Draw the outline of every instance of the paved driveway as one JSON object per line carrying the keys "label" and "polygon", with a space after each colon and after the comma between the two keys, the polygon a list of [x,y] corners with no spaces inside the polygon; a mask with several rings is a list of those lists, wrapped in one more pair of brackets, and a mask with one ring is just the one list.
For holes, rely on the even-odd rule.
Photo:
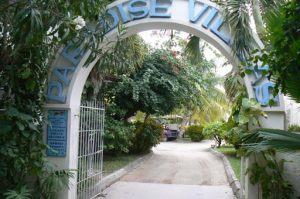
{"label": "paved driveway", "polygon": [[139,167],[126,175],[122,179],[105,190],[106,199],[212,199],[233,199],[234,197],[233,193],[228,184],[222,161],[208,151],[211,141],[204,141],[200,143],[174,142],[164,142],[154,148],[154,153],[152,157],[146,161]]}

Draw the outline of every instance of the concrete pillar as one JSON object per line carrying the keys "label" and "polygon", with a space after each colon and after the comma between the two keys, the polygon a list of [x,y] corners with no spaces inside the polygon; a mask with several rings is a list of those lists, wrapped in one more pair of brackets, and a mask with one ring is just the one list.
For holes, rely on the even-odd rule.
{"label": "concrete pillar", "polygon": [[[268,118],[267,119],[263,118],[260,118],[260,123],[263,128],[280,129],[284,130],[285,124],[285,115],[284,111],[283,111],[277,110],[279,111],[270,112],[272,111],[267,111]],[[253,185],[250,181],[250,172],[247,172],[247,173],[242,181],[243,182],[244,181],[243,185],[245,190],[245,199],[261,199],[262,197],[262,193],[261,189],[258,184]],[[261,154],[256,153],[249,156],[250,157],[245,157],[245,171],[246,171],[250,168],[253,163],[257,163],[261,165],[266,163],[265,162]]]}

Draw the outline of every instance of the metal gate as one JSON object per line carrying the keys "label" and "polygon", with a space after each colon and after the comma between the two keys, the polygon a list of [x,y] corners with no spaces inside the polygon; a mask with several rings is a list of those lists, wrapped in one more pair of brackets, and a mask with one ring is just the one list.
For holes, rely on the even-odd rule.
{"label": "metal gate", "polygon": [[101,191],[100,182],[102,178],[103,147],[104,120],[105,111],[103,103],[92,101],[90,102],[84,102],[80,107],[80,123],[79,136],[78,159],[78,166],[77,189],[77,199],[90,199],[95,198],[99,195]]}

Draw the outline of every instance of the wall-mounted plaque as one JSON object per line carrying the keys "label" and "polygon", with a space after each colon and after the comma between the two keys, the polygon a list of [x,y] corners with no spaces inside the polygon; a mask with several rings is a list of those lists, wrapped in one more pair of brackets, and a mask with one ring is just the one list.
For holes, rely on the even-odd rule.
{"label": "wall-mounted plaque", "polygon": [[48,113],[48,117],[47,138],[47,143],[49,147],[50,148],[46,151],[48,156],[59,157],[65,157],[66,155],[67,141],[67,133],[68,115],[68,111],[66,110],[49,110]]}

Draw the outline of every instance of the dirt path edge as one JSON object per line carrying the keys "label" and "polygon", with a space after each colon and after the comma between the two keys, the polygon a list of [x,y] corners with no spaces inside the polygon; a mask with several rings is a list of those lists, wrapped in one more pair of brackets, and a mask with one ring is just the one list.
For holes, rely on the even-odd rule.
{"label": "dirt path edge", "polygon": [[217,151],[213,149],[210,149],[209,151],[223,160],[223,162],[226,174],[229,184],[233,191],[233,192],[237,198],[238,199],[243,199],[244,194],[244,190],[241,189],[241,185],[239,180],[237,179],[233,170],[230,164],[230,163],[224,154],[220,153]]}
{"label": "dirt path edge", "polygon": [[105,190],[106,188],[110,186],[116,182],[125,175],[131,171],[136,168],[145,161],[151,158],[153,154],[152,150],[151,152],[145,155],[130,163],[126,166],[106,176],[100,181],[101,191]]}

